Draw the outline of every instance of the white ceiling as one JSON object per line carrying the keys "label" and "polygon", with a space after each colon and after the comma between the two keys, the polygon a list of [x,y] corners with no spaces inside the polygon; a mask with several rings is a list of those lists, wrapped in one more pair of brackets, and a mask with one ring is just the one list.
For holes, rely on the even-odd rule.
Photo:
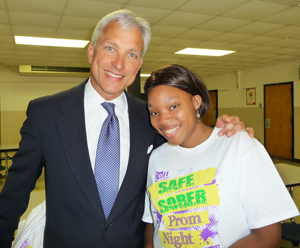
{"label": "white ceiling", "polygon": [[[94,26],[104,15],[121,8],[131,10],[147,19],[150,23],[153,36],[144,60],[141,73],[149,73],[160,65],[172,62],[183,64],[192,68],[202,76],[208,76],[290,62],[300,61],[300,0],[98,0],[0,0],[0,64],[7,65],[33,65],[79,67],[89,67],[86,49],[42,47],[19,45],[14,44],[14,35],[58,38],[85,39],[90,39]],[[238,52],[222,57],[177,55],[173,53],[187,47],[233,50]]]}

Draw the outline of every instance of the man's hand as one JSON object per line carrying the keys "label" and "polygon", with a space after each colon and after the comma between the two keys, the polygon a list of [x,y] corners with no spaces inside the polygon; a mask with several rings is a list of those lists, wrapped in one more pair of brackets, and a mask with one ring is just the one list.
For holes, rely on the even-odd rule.
{"label": "man's hand", "polygon": [[237,133],[239,131],[244,130],[248,132],[249,136],[253,138],[254,136],[254,129],[250,127],[246,128],[244,127],[244,123],[240,121],[239,117],[237,116],[233,116],[223,115],[219,117],[218,118],[216,122],[216,127],[225,127],[219,132],[219,136],[222,136],[226,134],[227,137],[230,137]]}

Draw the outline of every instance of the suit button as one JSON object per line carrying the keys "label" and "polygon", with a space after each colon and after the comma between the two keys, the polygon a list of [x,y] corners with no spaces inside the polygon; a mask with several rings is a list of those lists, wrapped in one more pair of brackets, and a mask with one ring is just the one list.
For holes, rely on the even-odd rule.
{"label": "suit button", "polygon": [[110,223],[112,224],[107,225],[105,229],[107,230],[114,224]]}

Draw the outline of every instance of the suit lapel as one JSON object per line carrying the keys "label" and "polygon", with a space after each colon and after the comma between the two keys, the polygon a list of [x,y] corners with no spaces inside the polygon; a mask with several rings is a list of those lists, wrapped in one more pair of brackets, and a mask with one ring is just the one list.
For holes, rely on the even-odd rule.
{"label": "suit lapel", "polygon": [[61,119],[57,120],[57,126],[59,130],[64,149],[75,176],[79,182],[89,201],[101,219],[105,218],[103,212],[96,184],[91,166],[87,144],[84,113],[84,96],[85,82],[74,89],[67,94],[65,100],[61,103],[60,108],[64,115]]}

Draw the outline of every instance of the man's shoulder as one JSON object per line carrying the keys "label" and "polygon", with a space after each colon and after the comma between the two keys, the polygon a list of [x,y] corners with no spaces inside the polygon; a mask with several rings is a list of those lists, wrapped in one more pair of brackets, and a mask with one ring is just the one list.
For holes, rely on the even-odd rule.
{"label": "man's shoulder", "polygon": [[82,99],[84,95],[84,91],[85,83],[87,82],[85,82],[66,90],[50,95],[43,96],[35,99],[31,101],[34,104],[49,104],[55,105],[56,101],[58,103],[60,102],[68,96],[70,95],[70,99],[75,98],[82,97]]}
{"label": "man's shoulder", "polygon": [[149,116],[149,114],[146,102],[136,97],[131,95],[126,92],[125,93],[127,99],[129,111],[130,112],[134,114],[142,119],[146,119],[145,118],[150,121]]}

